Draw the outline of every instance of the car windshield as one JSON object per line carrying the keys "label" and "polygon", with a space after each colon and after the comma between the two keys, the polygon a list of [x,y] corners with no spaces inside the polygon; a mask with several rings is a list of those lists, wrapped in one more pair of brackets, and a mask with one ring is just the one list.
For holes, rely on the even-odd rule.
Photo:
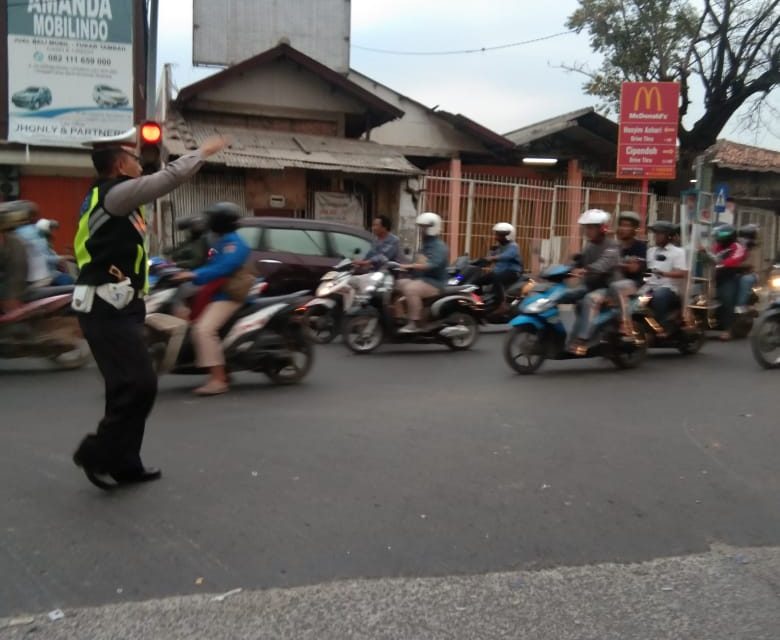
{"label": "car windshield", "polygon": [[37,87],[29,87],[24,90],[26,92],[38,92],[40,89]]}

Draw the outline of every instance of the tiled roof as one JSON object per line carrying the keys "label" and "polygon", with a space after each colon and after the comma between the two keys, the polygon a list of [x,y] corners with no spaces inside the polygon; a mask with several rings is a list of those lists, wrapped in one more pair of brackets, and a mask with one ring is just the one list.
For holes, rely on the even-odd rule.
{"label": "tiled roof", "polygon": [[733,142],[726,140],[720,140],[707,150],[706,155],[710,162],[726,168],[745,171],[770,172],[780,173],[780,152]]}

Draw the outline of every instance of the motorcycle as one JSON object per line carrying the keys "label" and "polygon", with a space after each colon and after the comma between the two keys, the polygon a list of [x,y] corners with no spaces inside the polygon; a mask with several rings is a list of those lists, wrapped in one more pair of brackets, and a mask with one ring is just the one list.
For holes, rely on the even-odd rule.
{"label": "motorcycle", "polygon": [[[495,294],[493,285],[486,285],[482,287],[481,297],[484,303],[483,322],[491,324],[505,324],[518,312],[519,304],[526,295],[532,290],[536,283],[533,279],[526,277],[520,277],[517,281],[505,288],[503,298]],[[483,273],[484,268],[490,263],[484,259],[470,260],[468,256],[460,256],[449,270],[449,276],[448,285],[453,286],[468,284],[474,284]]]}
{"label": "motorcycle", "polygon": [[[291,384],[299,382],[309,373],[314,360],[313,346],[299,318],[298,307],[307,290],[277,297],[261,297],[267,283],[257,282],[250,293],[247,301],[219,331],[228,372],[251,371],[265,373],[275,384]],[[158,375],[166,373],[190,375],[205,372],[196,365],[194,346],[191,339],[191,323],[175,315],[190,285],[175,282],[172,277],[180,269],[170,269],[161,274],[156,288],[146,299],[147,313],[145,323],[148,347]]]}
{"label": "motorcycle", "polygon": [[323,344],[331,342],[342,330],[344,312],[352,306],[357,290],[353,277],[354,273],[354,268],[352,260],[344,259],[323,276],[315,294],[317,296],[304,305],[304,319],[305,325],[312,339],[317,343]]}
{"label": "motorcycle", "polygon": [[703,322],[692,313],[691,324],[686,323],[682,307],[671,310],[669,321],[674,327],[674,331],[668,335],[656,318],[652,309],[653,291],[648,287],[643,287],[635,299],[632,314],[635,326],[639,323],[644,324],[643,332],[646,337],[648,348],[673,348],[685,355],[692,355],[700,351],[706,340],[706,334]]}
{"label": "motorcycle", "polygon": [[77,369],[87,364],[92,356],[87,343],[83,337],[75,314],[71,309],[73,286],[41,287],[27,292],[23,298],[21,307],[9,313],[0,315],[0,359],[8,359],[29,357],[36,358],[46,358],[62,369]]}
{"label": "motorcycle", "polygon": [[761,366],[767,369],[773,369],[780,368],[780,264],[775,264],[771,272],[768,283],[769,297],[769,306],[759,315],[750,338],[751,348],[754,357]]}
{"label": "motorcycle", "polygon": [[630,342],[624,340],[620,332],[621,313],[617,306],[604,306],[595,321],[593,336],[587,345],[587,353],[583,356],[573,355],[567,351],[568,335],[560,317],[559,305],[575,303],[581,296],[578,291],[567,286],[566,280],[572,277],[573,265],[555,265],[542,272],[541,277],[545,282],[539,283],[520,305],[520,313],[509,321],[510,329],[505,339],[503,351],[505,361],[515,372],[526,375],[535,373],[547,359],[562,360],[589,357],[604,357],[609,359],[620,369],[635,368],[641,364],[647,353],[644,323],[636,322],[635,340]]}
{"label": "motorcycle", "polygon": [[413,333],[402,333],[398,330],[406,323],[406,319],[394,313],[393,290],[401,265],[396,262],[387,262],[382,269],[370,274],[370,284],[355,296],[355,302],[346,314],[343,325],[343,339],[348,348],[359,355],[375,351],[383,342],[424,344],[441,343],[453,350],[466,350],[473,346],[479,335],[479,325],[483,309],[483,304],[473,285],[448,286],[440,294],[425,301],[428,316],[419,332]]}

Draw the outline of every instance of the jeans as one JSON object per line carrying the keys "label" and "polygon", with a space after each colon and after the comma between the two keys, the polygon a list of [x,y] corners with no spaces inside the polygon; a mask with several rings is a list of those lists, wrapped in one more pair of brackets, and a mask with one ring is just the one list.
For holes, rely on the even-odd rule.
{"label": "jeans", "polygon": [[726,331],[730,330],[734,319],[734,308],[736,304],[739,289],[740,279],[740,275],[732,273],[724,273],[718,275],[716,282],[716,293],[718,301],[720,305],[717,311],[718,323],[721,330]]}
{"label": "jeans", "polygon": [[758,283],[758,276],[754,273],[750,273],[741,276],[739,283],[737,301],[737,306],[747,306],[748,304],[752,289]]}
{"label": "jeans", "polygon": [[572,330],[572,335],[577,339],[586,342],[592,337],[593,329],[595,321],[602,306],[607,297],[607,289],[602,288],[591,291],[585,294],[578,306],[577,315],[574,326]]}
{"label": "jeans", "polygon": [[623,279],[615,282],[610,285],[610,295],[619,300],[621,311],[623,324],[627,327],[631,327],[631,314],[629,302],[630,296],[637,293],[638,288],[635,282],[630,279]]}
{"label": "jeans", "polygon": [[664,329],[669,334],[671,328],[669,325],[671,311],[680,305],[680,301],[679,296],[673,289],[666,287],[653,288],[653,296],[650,303],[650,307],[656,320]]}
{"label": "jeans", "polygon": [[505,289],[512,285],[521,277],[521,273],[510,271],[506,271],[499,273],[492,271],[481,275],[474,283],[482,289],[487,285],[491,285],[493,302],[492,307],[497,308],[505,299]]}

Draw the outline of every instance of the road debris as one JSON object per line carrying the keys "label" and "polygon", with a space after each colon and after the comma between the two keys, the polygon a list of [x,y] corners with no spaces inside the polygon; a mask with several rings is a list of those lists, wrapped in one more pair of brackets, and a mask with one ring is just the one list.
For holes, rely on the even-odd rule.
{"label": "road debris", "polygon": [[195,585],[201,586],[204,582],[204,578],[202,577],[198,577],[195,581]]}
{"label": "road debris", "polygon": [[211,601],[218,602],[222,602],[228,598],[232,596],[236,595],[242,592],[242,588],[236,588],[217,596],[213,597]]}
{"label": "road debris", "polygon": [[34,623],[35,619],[34,617],[15,617],[17,618],[12,618],[6,622],[4,626],[0,628],[8,628],[20,626],[25,626]]}
{"label": "road debris", "polygon": [[57,621],[66,617],[63,611],[59,609],[54,609],[56,610],[50,611],[47,615],[50,621]]}

